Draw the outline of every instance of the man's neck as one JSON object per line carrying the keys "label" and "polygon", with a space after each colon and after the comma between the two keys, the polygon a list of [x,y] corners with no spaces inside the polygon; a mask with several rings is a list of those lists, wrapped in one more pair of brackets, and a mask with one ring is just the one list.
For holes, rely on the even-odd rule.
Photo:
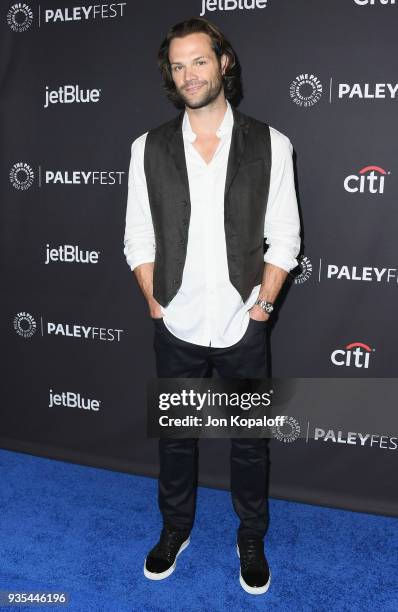
{"label": "man's neck", "polygon": [[186,111],[188,115],[190,124],[193,132],[199,136],[214,136],[216,132],[223,120],[227,109],[227,103],[224,96],[219,96],[216,100],[205,106],[200,108],[194,109],[186,107]]}

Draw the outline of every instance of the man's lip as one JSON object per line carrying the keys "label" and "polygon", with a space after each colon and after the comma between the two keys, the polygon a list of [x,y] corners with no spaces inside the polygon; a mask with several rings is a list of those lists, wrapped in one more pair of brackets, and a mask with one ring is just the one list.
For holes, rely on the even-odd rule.
{"label": "man's lip", "polygon": [[198,89],[202,86],[202,84],[200,85],[195,86],[188,88],[186,88],[186,91],[190,91],[188,92],[194,91]]}

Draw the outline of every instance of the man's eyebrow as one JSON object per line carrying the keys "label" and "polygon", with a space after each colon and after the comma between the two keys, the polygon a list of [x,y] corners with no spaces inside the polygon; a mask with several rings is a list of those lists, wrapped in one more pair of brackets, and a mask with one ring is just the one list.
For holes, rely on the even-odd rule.
{"label": "man's eyebrow", "polygon": [[[206,58],[206,56],[200,56],[195,58],[191,61],[196,61],[196,60],[204,58],[205,60]],[[179,64],[183,64],[183,62],[171,62],[170,65]]]}

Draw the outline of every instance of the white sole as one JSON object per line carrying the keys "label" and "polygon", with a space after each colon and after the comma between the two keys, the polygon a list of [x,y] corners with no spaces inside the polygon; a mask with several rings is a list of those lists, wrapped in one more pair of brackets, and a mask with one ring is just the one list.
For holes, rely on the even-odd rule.
{"label": "white sole", "polygon": [[177,554],[174,563],[166,571],[159,573],[155,573],[151,572],[146,569],[146,558],[144,564],[144,574],[148,579],[155,580],[161,580],[166,578],[172,574],[175,571],[177,559],[181,552],[186,549],[190,542],[190,535],[182,544]]}
{"label": "white sole", "polygon": [[[247,585],[242,576],[241,571],[240,572],[239,577],[239,581],[242,588],[248,593],[254,595],[258,595],[263,594],[268,591],[270,585],[271,579],[271,571],[269,574],[269,578],[267,582],[264,586],[258,587],[252,587],[248,585]],[[238,544],[237,545],[236,544],[237,554],[240,559],[239,549]]]}

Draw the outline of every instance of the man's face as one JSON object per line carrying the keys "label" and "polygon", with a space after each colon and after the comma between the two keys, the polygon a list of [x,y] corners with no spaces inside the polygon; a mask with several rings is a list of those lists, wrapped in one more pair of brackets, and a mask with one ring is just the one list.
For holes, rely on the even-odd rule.
{"label": "man's face", "polygon": [[221,58],[221,69],[218,62],[217,57],[211,47],[210,37],[202,32],[190,34],[182,38],[172,38],[169,49],[169,60],[171,68],[171,73],[178,93],[182,102],[189,108],[200,108],[209,104],[219,95],[223,87],[222,78],[222,70],[225,66],[227,58],[224,54]]}

